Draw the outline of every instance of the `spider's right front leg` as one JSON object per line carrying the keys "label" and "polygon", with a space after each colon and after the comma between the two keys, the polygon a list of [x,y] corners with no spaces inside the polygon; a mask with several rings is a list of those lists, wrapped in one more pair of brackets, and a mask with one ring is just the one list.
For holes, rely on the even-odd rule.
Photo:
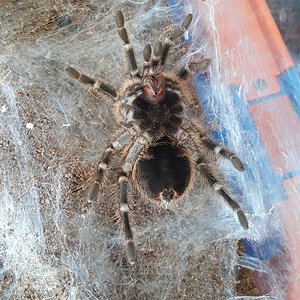
{"label": "spider's right front leg", "polygon": [[164,41],[163,46],[161,57],[161,65],[163,66],[165,64],[167,56],[172,45],[174,45],[174,41],[182,35],[183,35],[189,26],[192,20],[192,14],[188,14],[184,20],[181,24],[181,25],[177,27],[171,36]]}

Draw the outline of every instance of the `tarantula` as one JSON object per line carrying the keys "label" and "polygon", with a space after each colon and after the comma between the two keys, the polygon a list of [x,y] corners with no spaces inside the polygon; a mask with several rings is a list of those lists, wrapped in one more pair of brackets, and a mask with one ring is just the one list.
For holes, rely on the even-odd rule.
{"label": "tarantula", "polygon": [[128,180],[145,199],[155,202],[166,209],[172,209],[174,205],[193,184],[194,175],[196,171],[200,172],[207,185],[213,188],[237,214],[240,223],[244,229],[248,229],[248,221],[240,206],[230,195],[224,177],[218,169],[216,162],[218,157],[223,157],[229,160],[237,170],[244,171],[244,166],[240,159],[232,152],[219,146],[209,136],[199,104],[187,79],[193,71],[205,71],[210,61],[204,58],[199,62],[190,62],[179,70],[168,73],[163,71],[170,48],[174,45],[174,41],[184,33],[192,21],[192,14],[188,15],[170,37],[165,39],[163,43],[158,42],[152,50],[148,43],[144,48],[143,55],[144,61],[141,69],[137,65],[133,48],[129,40],[122,12],[118,11],[116,15],[116,24],[118,32],[123,44],[129,67],[130,76],[118,90],[101,80],[96,80],[78,72],[70,66],[66,70],[71,77],[88,86],[95,95],[105,94],[110,96],[114,103],[116,118],[121,129],[116,138],[108,145],[98,166],[97,173],[88,195],[88,201],[92,202],[96,200],[99,189],[103,187],[104,177],[114,156],[123,154],[125,158],[119,168],[119,212],[125,237],[128,263],[134,264],[136,260],[136,253],[132,230],[130,225],[128,199]]}

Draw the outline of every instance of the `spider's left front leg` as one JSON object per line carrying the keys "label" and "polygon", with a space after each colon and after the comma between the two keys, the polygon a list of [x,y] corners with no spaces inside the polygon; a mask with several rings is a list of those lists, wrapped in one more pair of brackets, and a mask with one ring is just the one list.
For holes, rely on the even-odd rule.
{"label": "spider's left front leg", "polygon": [[141,77],[139,71],[135,57],[134,50],[132,45],[129,40],[127,31],[124,24],[124,17],[121,11],[117,11],[116,13],[116,17],[115,19],[118,32],[119,35],[124,44],[123,45],[126,55],[128,61],[129,69],[133,78],[139,78]]}

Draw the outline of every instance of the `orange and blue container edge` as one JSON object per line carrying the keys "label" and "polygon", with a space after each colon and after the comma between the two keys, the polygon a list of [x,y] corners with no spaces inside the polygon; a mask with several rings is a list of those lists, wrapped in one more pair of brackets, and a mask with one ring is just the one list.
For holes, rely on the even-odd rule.
{"label": "orange and blue container edge", "polygon": [[[298,299],[300,294],[300,240],[295,232],[299,227],[298,215],[297,211],[299,203],[300,183],[300,118],[300,77],[265,0],[227,0],[214,3],[215,24],[220,42],[220,52],[221,72],[234,68],[234,72],[226,72],[226,82],[230,88],[233,103],[240,113],[242,128],[247,138],[248,145],[254,149],[264,148],[263,154],[258,157],[260,169],[260,180],[265,188],[263,195],[265,209],[275,208],[275,215],[280,217],[281,226],[283,230],[270,231],[263,241],[257,242],[244,239],[243,243],[247,256],[259,259],[280,277],[285,277],[285,299],[291,300]],[[199,74],[195,80],[198,95],[205,112],[210,119],[215,115],[206,103],[213,97],[206,74]],[[272,286],[268,279],[256,276],[256,284],[262,293],[268,293]],[[214,134],[217,141],[226,141],[226,128]],[[195,8],[203,13],[205,3],[201,0],[194,0],[193,4]],[[247,91],[242,99],[239,93],[241,86],[247,82]],[[169,5],[181,9],[175,5],[177,0],[168,0]],[[256,179],[249,169],[249,178]]]}

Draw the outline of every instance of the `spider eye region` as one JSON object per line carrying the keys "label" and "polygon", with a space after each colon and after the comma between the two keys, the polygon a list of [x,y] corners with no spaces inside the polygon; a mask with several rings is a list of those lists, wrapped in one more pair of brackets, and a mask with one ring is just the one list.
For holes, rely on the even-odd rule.
{"label": "spider eye region", "polygon": [[158,76],[150,76],[145,78],[144,82],[143,93],[145,97],[145,99],[154,104],[160,102],[163,98],[165,91],[166,81],[164,77],[160,75]]}

